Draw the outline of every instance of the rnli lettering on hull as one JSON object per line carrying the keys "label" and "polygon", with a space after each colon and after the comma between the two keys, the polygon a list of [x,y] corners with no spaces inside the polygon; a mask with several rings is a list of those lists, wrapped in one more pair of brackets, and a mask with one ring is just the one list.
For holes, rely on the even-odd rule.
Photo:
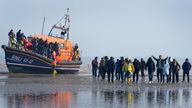
{"label": "rnli lettering on hull", "polygon": [[6,58],[9,60],[15,62],[27,64],[31,64],[35,61],[34,60],[29,58],[17,56],[18,55],[12,55],[11,58]]}

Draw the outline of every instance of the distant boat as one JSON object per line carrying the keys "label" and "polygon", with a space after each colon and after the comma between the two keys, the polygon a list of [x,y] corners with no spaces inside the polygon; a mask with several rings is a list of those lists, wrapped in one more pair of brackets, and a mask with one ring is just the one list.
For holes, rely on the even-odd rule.
{"label": "distant boat", "polygon": [[[55,66],[55,70],[59,73],[71,73],[78,72],[82,63],[80,54],[78,60],[77,58],[75,59],[73,58],[74,54],[74,47],[73,43],[69,40],[69,31],[70,23],[69,16],[68,14],[64,14],[66,15],[62,18],[65,19],[64,25],[63,26],[60,22],[60,25],[58,25],[60,21],[52,27],[52,28],[48,35],[38,34],[31,35],[28,37],[27,37],[29,41],[34,38],[42,39],[43,41],[47,40],[49,44],[50,42],[54,43],[57,42],[59,47],[59,55],[55,56],[59,59],[59,63],[58,61]],[[52,62],[53,64],[54,60],[45,56],[36,53],[31,51],[28,51],[5,45],[2,45],[2,49],[4,49],[5,53],[5,59],[8,70],[12,73],[21,73],[40,74],[49,74],[53,73]],[[53,30],[60,31],[61,34],[54,35],[52,34]],[[66,39],[63,38],[65,37],[61,37],[62,32],[64,32],[66,36]],[[80,52],[79,50],[78,54]]]}

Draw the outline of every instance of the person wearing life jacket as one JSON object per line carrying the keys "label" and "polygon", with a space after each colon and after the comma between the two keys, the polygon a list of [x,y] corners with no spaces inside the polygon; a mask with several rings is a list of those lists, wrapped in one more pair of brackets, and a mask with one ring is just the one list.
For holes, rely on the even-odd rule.
{"label": "person wearing life jacket", "polygon": [[52,55],[53,60],[57,61],[56,57],[57,55],[55,51],[54,52],[53,50]]}
{"label": "person wearing life jacket", "polygon": [[67,60],[70,62],[71,61],[72,61],[73,56],[73,52],[71,52],[70,55]]}
{"label": "person wearing life jacket", "polygon": [[127,82],[130,86],[131,82],[131,76],[133,75],[134,71],[135,71],[134,66],[130,58],[128,61],[128,71],[127,78]]}
{"label": "person wearing life jacket", "polygon": [[78,61],[80,58],[80,53],[78,48],[79,48],[77,44],[78,43],[76,43],[73,49],[73,55],[74,53],[73,58],[73,60]]}
{"label": "person wearing life jacket", "polygon": [[74,54],[75,58],[75,61],[78,61],[80,56],[79,50],[76,50]]}
{"label": "person wearing life jacket", "polygon": [[32,50],[32,43],[30,42],[25,38],[23,41],[24,43],[24,48],[27,50]]}
{"label": "person wearing life jacket", "polygon": [[55,59],[53,59],[52,66],[55,67],[57,62]]}
{"label": "person wearing life jacket", "polygon": [[60,49],[58,49],[58,55],[56,52],[56,59],[57,63],[59,63],[63,60],[60,58],[61,53]]}
{"label": "person wearing life jacket", "polygon": [[16,43],[15,34],[12,29],[11,29],[9,33],[8,32],[9,39],[9,43],[8,43],[10,47],[15,47]]}
{"label": "person wearing life jacket", "polygon": [[52,66],[52,70],[54,75],[58,73],[57,72],[55,68],[56,66],[57,61],[54,59],[53,58]]}
{"label": "person wearing life jacket", "polygon": [[53,74],[56,74],[57,73],[55,69],[57,63],[56,56],[56,52],[54,50],[52,54],[53,57],[51,58],[53,58],[52,65]]}
{"label": "person wearing life jacket", "polygon": [[[23,50],[24,46],[24,40],[26,37],[24,34],[24,33],[17,32],[17,46],[18,48]],[[20,30],[19,29],[19,31],[20,31]]]}

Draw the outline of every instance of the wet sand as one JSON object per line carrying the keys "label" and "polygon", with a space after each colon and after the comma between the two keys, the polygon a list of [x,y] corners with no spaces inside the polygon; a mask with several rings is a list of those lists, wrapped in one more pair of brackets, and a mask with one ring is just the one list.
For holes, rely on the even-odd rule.
{"label": "wet sand", "polygon": [[128,85],[124,82],[123,84],[116,80],[116,81],[108,83],[107,80],[103,80],[96,78],[91,78],[93,77],[89,74],[69,74],[65,75],[61,74],[57,74],[56,76],[50,75],[46,75],[42,74],[38,75],[28,74],[2,74],[0,77],[0,91],[1,93],[12,94],[23,93],[21,94],[30,93],[34,93],[41,92],[41,91],[45,93],[47,92],[68,91],[75,91],[82,90],[87,91],[85,90],[105,91],[116,91],[120,90],[122,91],[133,90],[136,88],[144,88],[146,87],[151,89],[155,89],[159,88],[164,89],[173,89],[186,88],[190,88],[192,87],[192,83],[182,82],[177,83],[173,84],[172,83],[168,84],[167,83],[163,84],[157,83],[157,81],[154,81],[154,83],[150,84],[146,81],[144,83],[140,81],[138,82],[140,83],[134,83],[130,85]]}
{"label": "wet sand", "polygon": [[184,83],[180,82],[177,84],[159,84],[155,81],[153,84],[145,83],[140,82],[137,84],[128,85],[124,83],[122,84],[116,80],[114,83],[109,83],[106,81],[100,80],[97,78],[92,78],[90,74],[81,72],[83,73],[62,75],[62,74],[54,76],[52,75],[42,75],[20,74],[0,74],[0,107],[6,108],[11,107],[16,108],[14,107],[21,106],[18,108],[26,108],[24,107],[33,108],[33,107],[40,108],[78,108],[92,107],[95,108],[107,108],[116,107],[120,108],[127,107],[142,107],[146,108],[153,107],[165,107],[169,108],[182,107],[191,107],[187,105],[192,103],[192,83]]}

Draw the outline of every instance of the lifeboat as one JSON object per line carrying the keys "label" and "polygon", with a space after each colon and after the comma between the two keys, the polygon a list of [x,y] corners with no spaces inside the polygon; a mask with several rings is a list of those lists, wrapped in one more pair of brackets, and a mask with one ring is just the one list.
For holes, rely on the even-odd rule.
{"label": "lifeboat", "polygon": [[[81,52],[78,47],[77,45],[73,45],[73,43],[69,38],[69,27],[70,22],[68,13],[67,15],[66,13],[63,18],[65,20],[64,24],[58,23],[54,25],[53,26],[50,31],[48,35],[40,34],[34,34],[27,37],[28,42],[33,43],[33,39],[36,39],[41,40],[45,42],[45,40],[48,44],[53,43],[51,44],[57,43],[58,47],[59,48],[55,51],[56,50],[51,50],[51,55],[49,56],[46,54],[41,54],[36,52],[31,49],[19,48],[15,46],[15,47],[4,45],[1,46],[5,53],[5,59],[8,70],[12,73],[20,73],[41,74],[52,74],[55,69],[58,73],[73,73],[78,72],[82,63],[80,53]],[[54,35],[53,32],[55,30],[61,34]],[[34,46],[36,45],[32,44],[33,48],[36,47]],[[46,50],[49,50],[49,47],[47,47]]]}

